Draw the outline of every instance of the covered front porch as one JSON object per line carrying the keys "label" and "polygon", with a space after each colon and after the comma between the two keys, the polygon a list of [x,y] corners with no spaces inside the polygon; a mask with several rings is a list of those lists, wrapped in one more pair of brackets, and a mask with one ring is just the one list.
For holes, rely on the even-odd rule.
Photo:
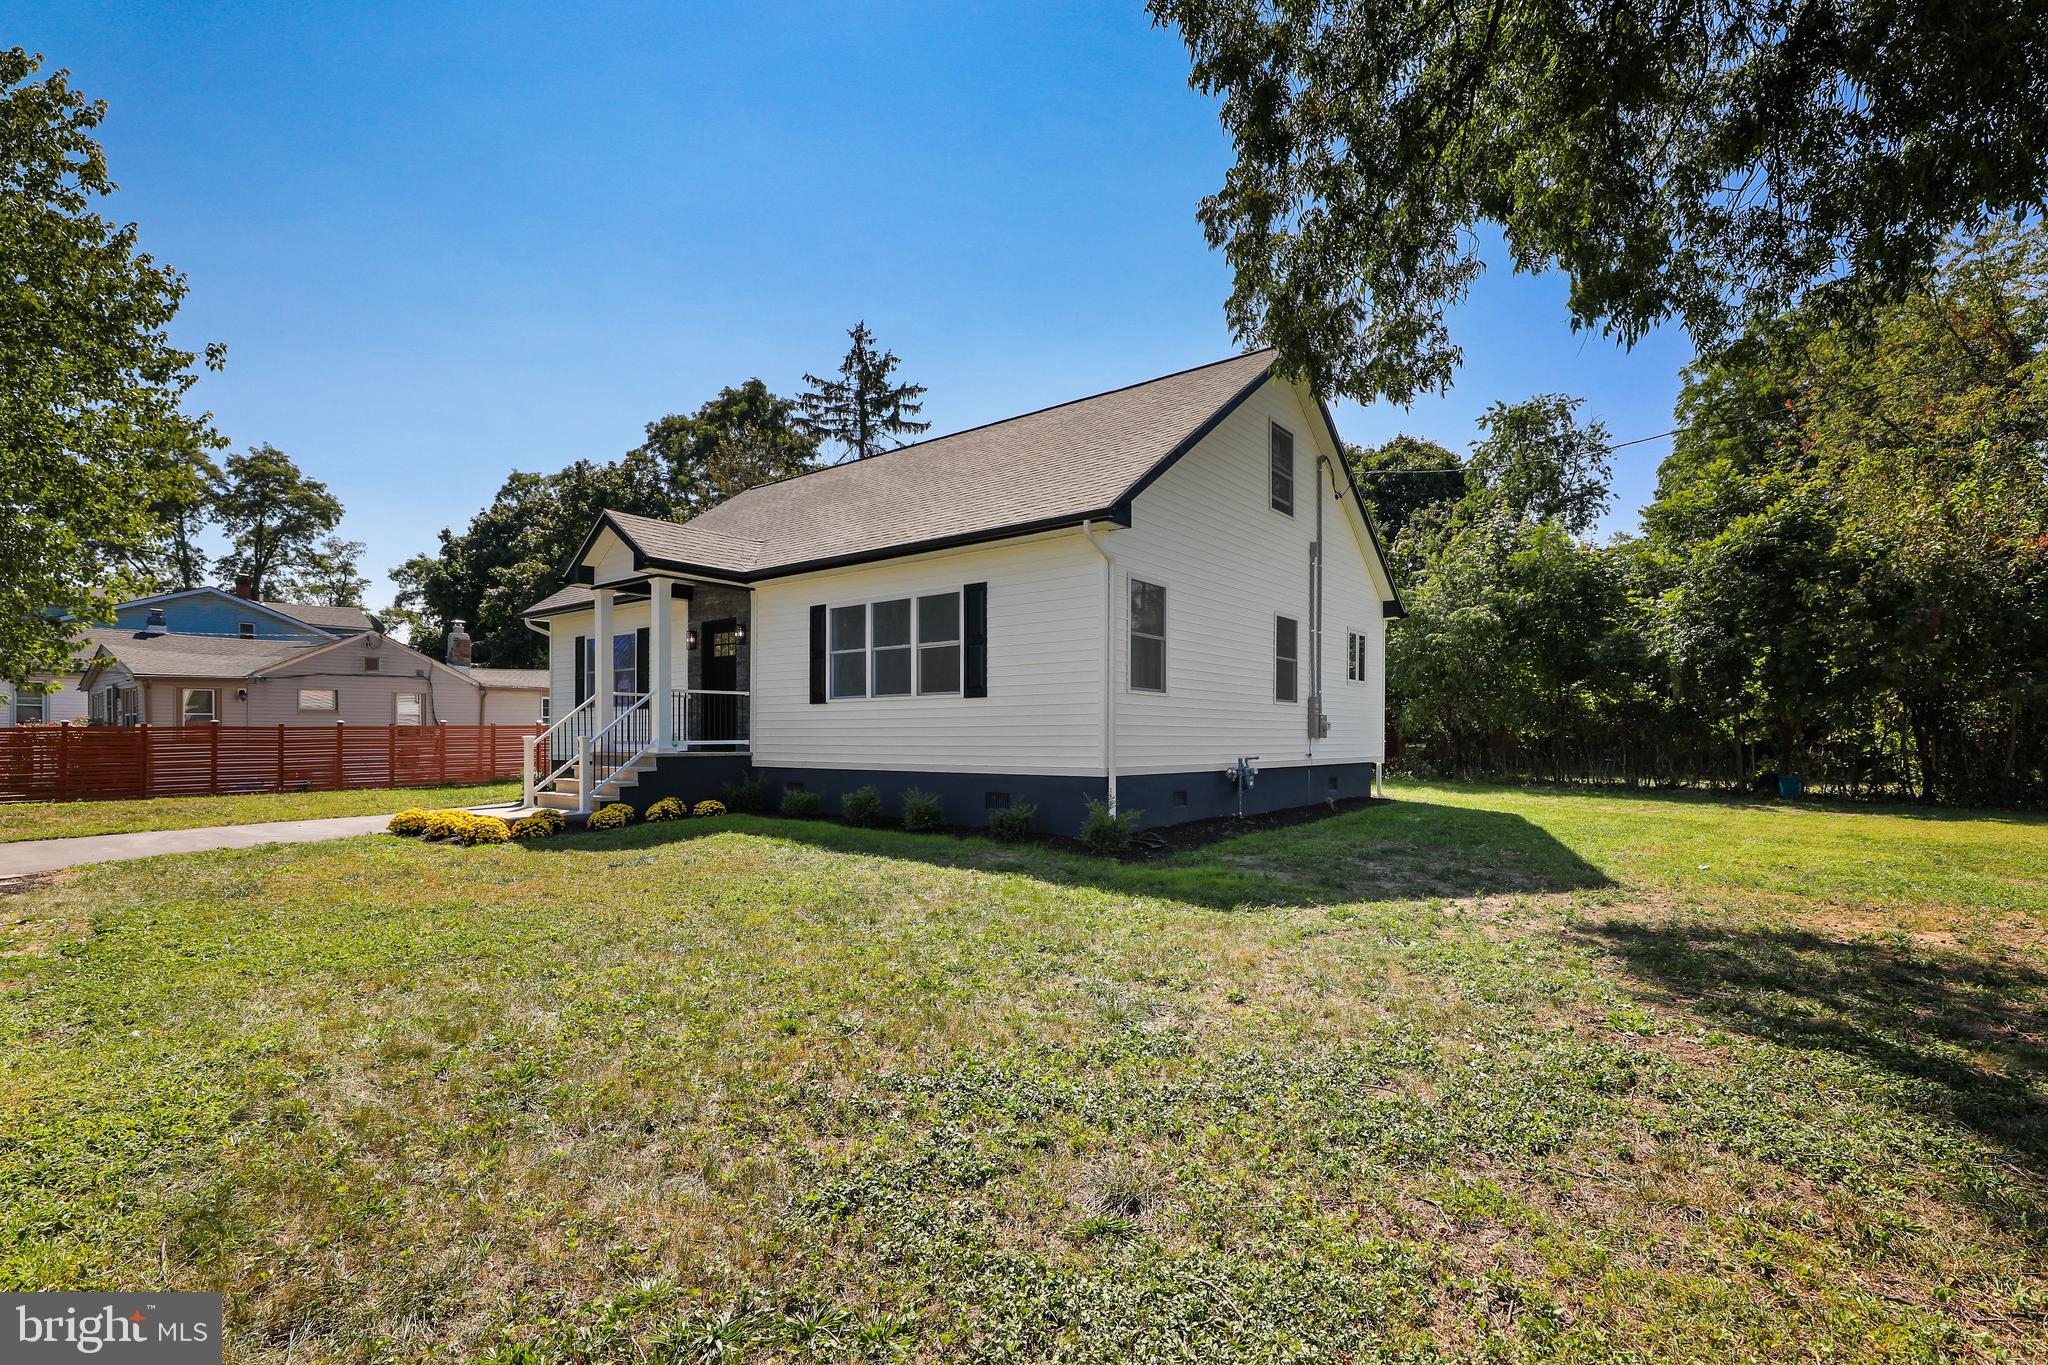
{"label": "covered front porch", "polygon": [[591,584],[587,601],[550,619],[552,723],[531,744],[525,784],[527,804],[586,812],[620,795],[660,758],[681,755],[746,755],[751,741],[750,592],[742,586],[658,572],[639,572]]}

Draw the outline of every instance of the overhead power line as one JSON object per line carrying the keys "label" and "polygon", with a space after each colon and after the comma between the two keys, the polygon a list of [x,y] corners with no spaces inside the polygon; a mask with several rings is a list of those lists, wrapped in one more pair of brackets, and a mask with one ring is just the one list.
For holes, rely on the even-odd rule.
{"label": "overhead power line", "polygon": [[[1403,469],[1354,471],[1355,477],[1372,477],[1442,475],[1460,473],[1459,469],[1442,468],[1438,469]],[[1666,432],[1609,444],[1606,449],[1612,451],[1663,439],[1679,434],[1685,428],[1676,428]]]}

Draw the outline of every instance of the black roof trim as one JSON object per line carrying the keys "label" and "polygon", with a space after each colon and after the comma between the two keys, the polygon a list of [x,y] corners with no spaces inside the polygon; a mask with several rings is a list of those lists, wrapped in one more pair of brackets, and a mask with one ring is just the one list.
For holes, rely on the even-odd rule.
{"label": "black roof trim", "polygon": [[1351,496],[1358,508],[1393,595],[1391,602],[1383,604],[1383,617],[1389,619],[1406,618],[1407,610],[1394,576],[1393,567],[1367,504],[1361,495],[1344,454],[1345,447],[1328,403],[1318,393],[1316,400],[1337,454],[1336,464],[1342,471]]}

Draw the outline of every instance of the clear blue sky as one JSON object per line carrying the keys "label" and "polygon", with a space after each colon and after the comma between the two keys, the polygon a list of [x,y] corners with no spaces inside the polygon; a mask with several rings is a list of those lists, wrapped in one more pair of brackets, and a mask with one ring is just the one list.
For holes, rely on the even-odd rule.
{"label": "clear blue sky", "polygon": [[[366,542],[373,605],[389,600],[383,571],[469,519],[511,468],[551,470],[576,457],[611,457],[637,443],[643,423],[754,375],[786,394],[843,353],[845,328],[864,317],[927,395],[937,434],[1218,358],[1237,350],[1221,317],[1228,274],[1193,217],[1230,160],[1211,102],[1188,88],[1185,48],[1133,3],[988,6],[954,4],[621,6],[567,16],[541,6],[41,5],[11,9],[7,32],[111,105],[102,133],[121,192],[112,211],[140,223],[145,248],[190,276],[179,339],[228,343],[228,368],[194,390],[236,449],[267,440],[331,485],[348,507],[343,533]],[[1467,358],[1451,394],[1402,409],[1338,404],[1339,426],[1355,442],[1411,431],[1463,451],[1488,403],[1556,389],[1582,395],[1617,440],[1666,431],[1688,345],[1670,328],[1630,352],[1565,324],[1561,279],[1518,277],[1498,262],[1454,321]],[[1668,442],[1618,453],[1614,529],[1631,527]]]}

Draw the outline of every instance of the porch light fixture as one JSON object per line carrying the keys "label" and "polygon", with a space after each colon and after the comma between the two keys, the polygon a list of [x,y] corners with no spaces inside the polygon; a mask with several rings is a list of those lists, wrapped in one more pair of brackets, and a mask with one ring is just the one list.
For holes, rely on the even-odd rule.
{"label": "porch light fixture", "polygon": [[696,629],[692,628],[686,631],[686,648],[694,650],[698,647],[698,635]]}
{"label": "porch light fixture", "polygon": [[743,623],[735,626],[733,634],[736,641],[744,641],[746,637],[746,628]]}

